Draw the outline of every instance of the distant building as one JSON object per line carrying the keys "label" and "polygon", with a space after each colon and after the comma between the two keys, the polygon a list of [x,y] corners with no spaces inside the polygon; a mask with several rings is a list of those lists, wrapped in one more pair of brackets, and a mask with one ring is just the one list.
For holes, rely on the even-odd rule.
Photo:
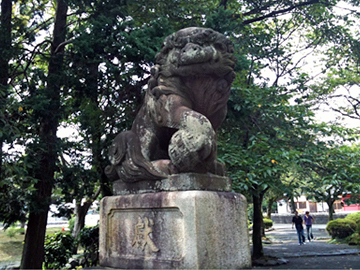
{"label": "distant building", "polygon": [[360,204],[353,204],[347,205],[345,201],[346,199],[350,199],[351,194],[346,195],[348,196],[342,197],[342,199],[343,211],[351,212],[356,211],[360,211]]}
{"label": "distant building", "polygon": [[[328,206],[326,202],[315,202],[307,200],[305,196],[301,196],[294,199],[295,201],[296,210],[300,213],[304,213],[308,211],[312,213],[317,213],[328,212]],[[334,209],[336,213],[347,212],[353,212],[360,211],[360,204],[354,204],[347,206],[344,200],[350,198],[350,195],[348,195],[343,198],[340,195],[340,198],[334,202]],[[283,214],[292,213],[290,201],[287,201],[287,199],[283,199],[278,201],[277,202],[277,209],[278,214]]]}

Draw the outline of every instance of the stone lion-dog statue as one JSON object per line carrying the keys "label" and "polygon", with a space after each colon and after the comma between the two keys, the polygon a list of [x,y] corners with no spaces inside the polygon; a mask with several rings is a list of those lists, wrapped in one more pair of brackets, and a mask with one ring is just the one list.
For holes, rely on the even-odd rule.
{"label": "stone lion-dog statue", "polygon": [[227,111],[227,103],[230,93],[230,87],[235,78],[234,67],[237,59],[233,56],[234,48],[233,43],[223,35],[211,29],[192,27],[180,30],[164,39],[160,53],[156,54],[156,64],[151,70],[151,75],[143,104],[134,121],[131,130],[122,132],[116,136],[109,151],[109,157],[111,164],[105,170],[106,175],[112,180],[120,180],[127,182],[164,179],[173,174],[190,173],[225,175],[225,166],[216,160],[217,147],[216,142],[216,131],[225,118]]}

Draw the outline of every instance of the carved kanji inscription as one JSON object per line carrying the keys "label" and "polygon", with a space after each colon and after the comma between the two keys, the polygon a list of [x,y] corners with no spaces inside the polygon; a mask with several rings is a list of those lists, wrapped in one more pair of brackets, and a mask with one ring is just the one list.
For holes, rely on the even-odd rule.
{"label": "carved kanji inscription", "polygon": [[132,246],[134,246],[140,249],[145,250],[145,247],[148,246],[152,252],[158,252],[159,250],[154,243],[150,237],[150,235],[152,232],[152,227],[154,224],[153,220],[146,217],[143,219],[140,217],[138,217],[138,221],[136,225],[135,226],[135,234],[134,239],[132,243]]}

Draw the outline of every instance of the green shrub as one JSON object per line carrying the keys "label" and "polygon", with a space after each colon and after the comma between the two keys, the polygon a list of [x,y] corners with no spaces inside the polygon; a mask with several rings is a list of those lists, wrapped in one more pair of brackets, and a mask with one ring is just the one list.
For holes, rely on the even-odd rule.
{"label": "green shrub", "polygon": [[355,212],[347,215],[345,218],[345,219],[354,221],[357,225],[357,229],[356,230],[359,234],[360,232],[360,210],[359,212]]}
{"label": "green shrub", "polygon": [[359,223],[360,221],[360,211],[358,212],[356,212],[348,214],[345,218],[345,219],[349,219],[355,221],[357,223]]}
{"label": "green shrub", "polygon": [[337,219],[331,221],[327,223],[326,230],[331,236],[333,238],[337,238],[342,239],[347,237],[353,234],[356,230],[356,223],[353,221],[349,219]]}
{"label": "green shrub", "polygon": [[68,228],[70,233],[72,233],[75,225],[75,216],[73,216],[70,220],[69,218],[68,224]]}
{"label": "green shrub", "polygon": [[60,269],[64,267],[67,263],[70,257],[71,258],[75,240],[73,236],[69,232],[63,233],[65,232],[58,232],[58,233],[46,235],[45,240],[45,247],[44,245],[45,250],[44,267],[46,269]]}
{"label": "green shrub", "polygon": [[347,238],[347,243],[354,245],[360,245],[360,237],[359,233],[355,233],[351,235]]}
{"label": "green shrub", "polygon": [[263,221],[265,228],[265,229],[269,229],[270,228],[273,226],[273,221],[270,219],[264,218]]}
{"label": "green shrub", "polygon": [[11,238],[15,237],[16,234],[22,234],[20,233],[24,232],[24,228],[17,227],[14,225],[6,229],[6,235]]}
{"label": "green shrub", "polygon": [[81,230],[78,239],[78,243],[84,248],[84,252],[85,264],[81,266],[86,267],[95,266],[98,264],[99,258],[99,227],[97,224],[96,226],[90,227],[86,227]]}

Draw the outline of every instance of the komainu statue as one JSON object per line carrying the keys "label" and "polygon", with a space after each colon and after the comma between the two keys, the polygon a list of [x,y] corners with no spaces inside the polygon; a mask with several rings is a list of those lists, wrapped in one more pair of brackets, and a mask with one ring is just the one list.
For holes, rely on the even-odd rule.
{"label": "komainu statue", "polygon": [[111,165],[106,168],[106,175],[113,180],[121,180],[125,182],[132,182],[144,180],[157,180],[166,178],[170,175],[184,173],[213,174],[223,176],[225,172],[225,167],[216,160],[217,147],[216,142],[216,131],[225,118],[227,110],[227,103],[230,92],[230,88],[235,76],[233,69],[235,64],[234,49],[232,42],[223,35],[211,29],[191,27],[179,31],[167,37],[164,41],[160,52],[156,56],[156,64],[152,69],[144,102],[134,122],[130,131],[121,132],[114,140],[109,153]]}

